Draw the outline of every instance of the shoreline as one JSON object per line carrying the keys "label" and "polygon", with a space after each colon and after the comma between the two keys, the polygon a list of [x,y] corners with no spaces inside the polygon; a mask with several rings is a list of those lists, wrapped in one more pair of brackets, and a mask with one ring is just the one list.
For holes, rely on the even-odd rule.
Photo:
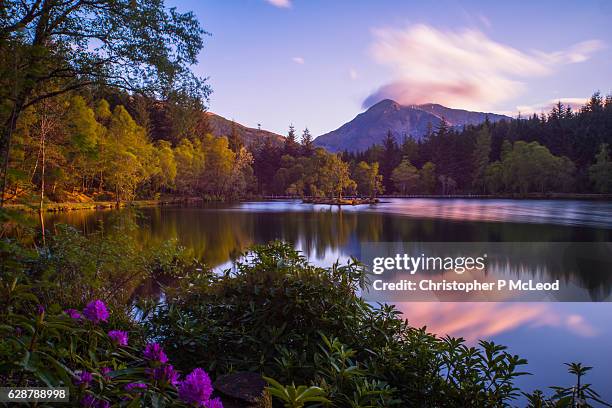
{"label": "shoreline", "polygon": [[[54,202],[45,204],[43,208],[43,212],[66,212],[80,210],[103,210],[116,209],[118,204],[114,201],[93,201],[91,202]],[[125,208],[130,207],[137,208],[141,208],[162,206],[171,205],[194,205],[203,203],[204,199],[191,197],[182,197],[180,198],[140,200],[128,201],[120,202],[118,208]],[[10,204],[5,204],[3,208],[21,211],[35,213],[39,211],[39,203],[26,204],[20,203],[12,203]]]}
{"label": "shoreline", "polygon": [[[304,203],[335,205],[353,205],[374,204],[385,199],[399,198],[406,199],[447,199],[490,200],[499,199],[522,200],[551,200],[612,201],[612,194],[573,194],[551,193],[549,194],[507,195],[474,195],[466,194],[444,195],[380,195],[374,200],[357,197],[346,197],[341,204],[325,199],[307,197],[285,196],[263,196],[244,199],[237,202],[276,200],[300,200]],[[176,198],[124,201],[119,204],[119,208],[133,207],[140,208],[174,205],[200,205],[206,203],[220,203],[228,201],[207,201],[200,197],[178,197]],[[102,210],[117,209],[117,204],[113,201],[94,201],[90,202],[56,202],[45,204],[43,212],[64,212],[80,210]],[[25,204],[21,203],[6,203],[3,208],[27,212],[38,212],[39,207],[38,203]]]}
{"label": "shoreline", "polygon": [[[612,201],[612,194],[587,194],[565,193],[548,193],[546,194],[534,193],[524,195],[516,194],[485,195],[469,194],[437,195],[431,194],[395,195],[379,195],[375,198],[378,200],[397,198],[410,199],[478,199],[482,200],[501,199],[524,200],[570,200],[593,201]],[[267,200],[298,199],[311,201],[317,198],[307,197],[275,195],[258,197],[257,200]],[[361,197],[347,196],[343,200],[363,200]]]}

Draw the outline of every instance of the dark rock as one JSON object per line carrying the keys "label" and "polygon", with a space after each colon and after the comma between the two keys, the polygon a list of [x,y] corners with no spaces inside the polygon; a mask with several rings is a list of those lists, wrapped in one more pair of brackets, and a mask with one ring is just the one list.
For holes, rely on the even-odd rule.
{"label": "dark rock", "polygon": [[224,396],[230,397],[236,400],[248,403],[255,404],[261,401],[266,383],[260,374],[251,372],[238,372],[219,377],[214,383],[214,387],[216,391]]}

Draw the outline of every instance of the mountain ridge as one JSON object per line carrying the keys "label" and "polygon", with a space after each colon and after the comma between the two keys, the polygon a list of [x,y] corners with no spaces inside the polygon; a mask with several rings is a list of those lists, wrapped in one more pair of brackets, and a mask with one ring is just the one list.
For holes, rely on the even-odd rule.
{"label": "mountain ridge", "polygon": [[346,150],[351,151],[360,151],[365,150],[375,144],[380,144],[390,130],[397,142],[401,143],[404,136],[408,135],[420,140],[426,133],[429,127],[437,128],[444,118],[450,127],[458,128],[467,125],[474,125],[484,122],[487,118],[492,122],[509,119],[510,117],[493,113],[475,112],[462,109],[449,108],[442,105],[432,103],[417,105],[402,105],[390,99],[383,99],[338,128],[332,131],[319,136],[314,141],[315,145],[325,148],[330,151],[334,152]]}
{"label": "mountain ridge", "polygon": [[213,135],[218,136],[225,136],[230,137],[233,125],[234,125],[243,142],[246,146],[251,146],[259,142],[265,142],[266,139],[270,139],[271,142],[278,145],[284,143],[285,137],[270,131],[261,129],[251,128],[212,112],[206,111],[204,114]]}

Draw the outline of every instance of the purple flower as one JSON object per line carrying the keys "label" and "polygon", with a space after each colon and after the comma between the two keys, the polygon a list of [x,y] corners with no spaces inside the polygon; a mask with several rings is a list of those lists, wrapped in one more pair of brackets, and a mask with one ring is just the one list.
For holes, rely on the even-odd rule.
{"label": "purple flower", "polygon": [[107,367],[102,367],[100,370],[100,372],[103,378],[108,381],[108,380],[112,379],[108,375],[112,370],[111,368]]}
{"label": "purple flower", "polygon": [[113,342],[119,346],[127,346],[128,344],[128,333],[124,331],[116,330],[112,330],[108,332],[108,335]]}
{"label": "purple flower", "polygon": [[147,389],[147,385],[145,383],[139,382],[131,382],[133,383],[129,383],[123,388],[127,391],[130,392],[137,391],[141,391]]}
{"label": "purple flower", "polygon": [[158,343],[150,343],[146,345],[143,355],[146,359],[164,364],[168,362],[168,358],[162,348]]}
{"label": "purple flower", "polygon": [[152,369],[148,369],[147,372],[153,379],[160,382],[169,384],[175,386],[179,383],[179,374],[172,365],[163,365]]}
{"label": "purple flower", "polygon": [[101,321],[105,322],[108,320],[109,314],[107,309],[104,303],[100,300],[95,300],[88,303],[86,307],[84,308],[83,313],[87,319],[95,323],[99,323]]}
{"label": "purple flower", "polygon": [[86,394],[81,400],[80,402],[82,407],[93,408],[110,408],[110,403],[104,400],[100,400],[94,397],[94,396],[90,394]]}
{"label": "purple flower", "polygon": [[45,312],[45,308],[44,305],[40,304],[37,307],[37,311],[39,315],[41,315]]}
{"label": "purple flower", "polygon": [[67,309],[63,311],[71,318],[76,320],[82,318],[82,315],[78,310],[74,309]]}
{"label": "purple flower", "polygon": [[206,372],[202,368],[197,368],[187,375],[186,379],[178,385],[178,395],[181,400],[188,404],[193,404],[197,406],[205,406],[204,404],[208,401],[213,391],[212,383]]}
{"label": "purple flower", "polygon": [[93,381],[93,377],[91,373],[87,371],[83,370],[82,372],[81,370],[79,377],[76,381],[77,386],[78,385],[83,385],[87,386]]}
{"label": "purple flower", "polygon": [[223,406],[222,402],[220,398],[213,398],[215,399],[211,399],[203,404],[207,408],[223,408]]}
{"label": "purple flower", "polygon": [[93,395],[89,394],[87,394],[83,396],[83,397],[80,401],[81,406],[85,407],[92,408],[96,407],[96,399]]}

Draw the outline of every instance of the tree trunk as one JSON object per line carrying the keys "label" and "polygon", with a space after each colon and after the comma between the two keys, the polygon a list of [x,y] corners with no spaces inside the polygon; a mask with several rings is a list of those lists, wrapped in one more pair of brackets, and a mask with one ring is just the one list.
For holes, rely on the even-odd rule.
{"label": "tree trunk", "polygon": [[[46,129],[43,130],[43,128],[41,125],[41,178],[40,197],[40,201],[39,210],[42,214],[44,203],[45,181],[45,147]],[[44,237],[44,224],[42,224],[43,232]]]}
{"label": "tree trunk", "polygon": [[3,179],[0,194],[0,208],[4,206],[5,200],[5,194],[7,186],[9,161],[11,142],[12,136],[16,128],[17,120],[22,109],[23,103],[21,98],[14,105],[10,116],[5,125],[3,134],[2,135],[2,142],[0,146],[0,152],[2,153],[3,161]]}

